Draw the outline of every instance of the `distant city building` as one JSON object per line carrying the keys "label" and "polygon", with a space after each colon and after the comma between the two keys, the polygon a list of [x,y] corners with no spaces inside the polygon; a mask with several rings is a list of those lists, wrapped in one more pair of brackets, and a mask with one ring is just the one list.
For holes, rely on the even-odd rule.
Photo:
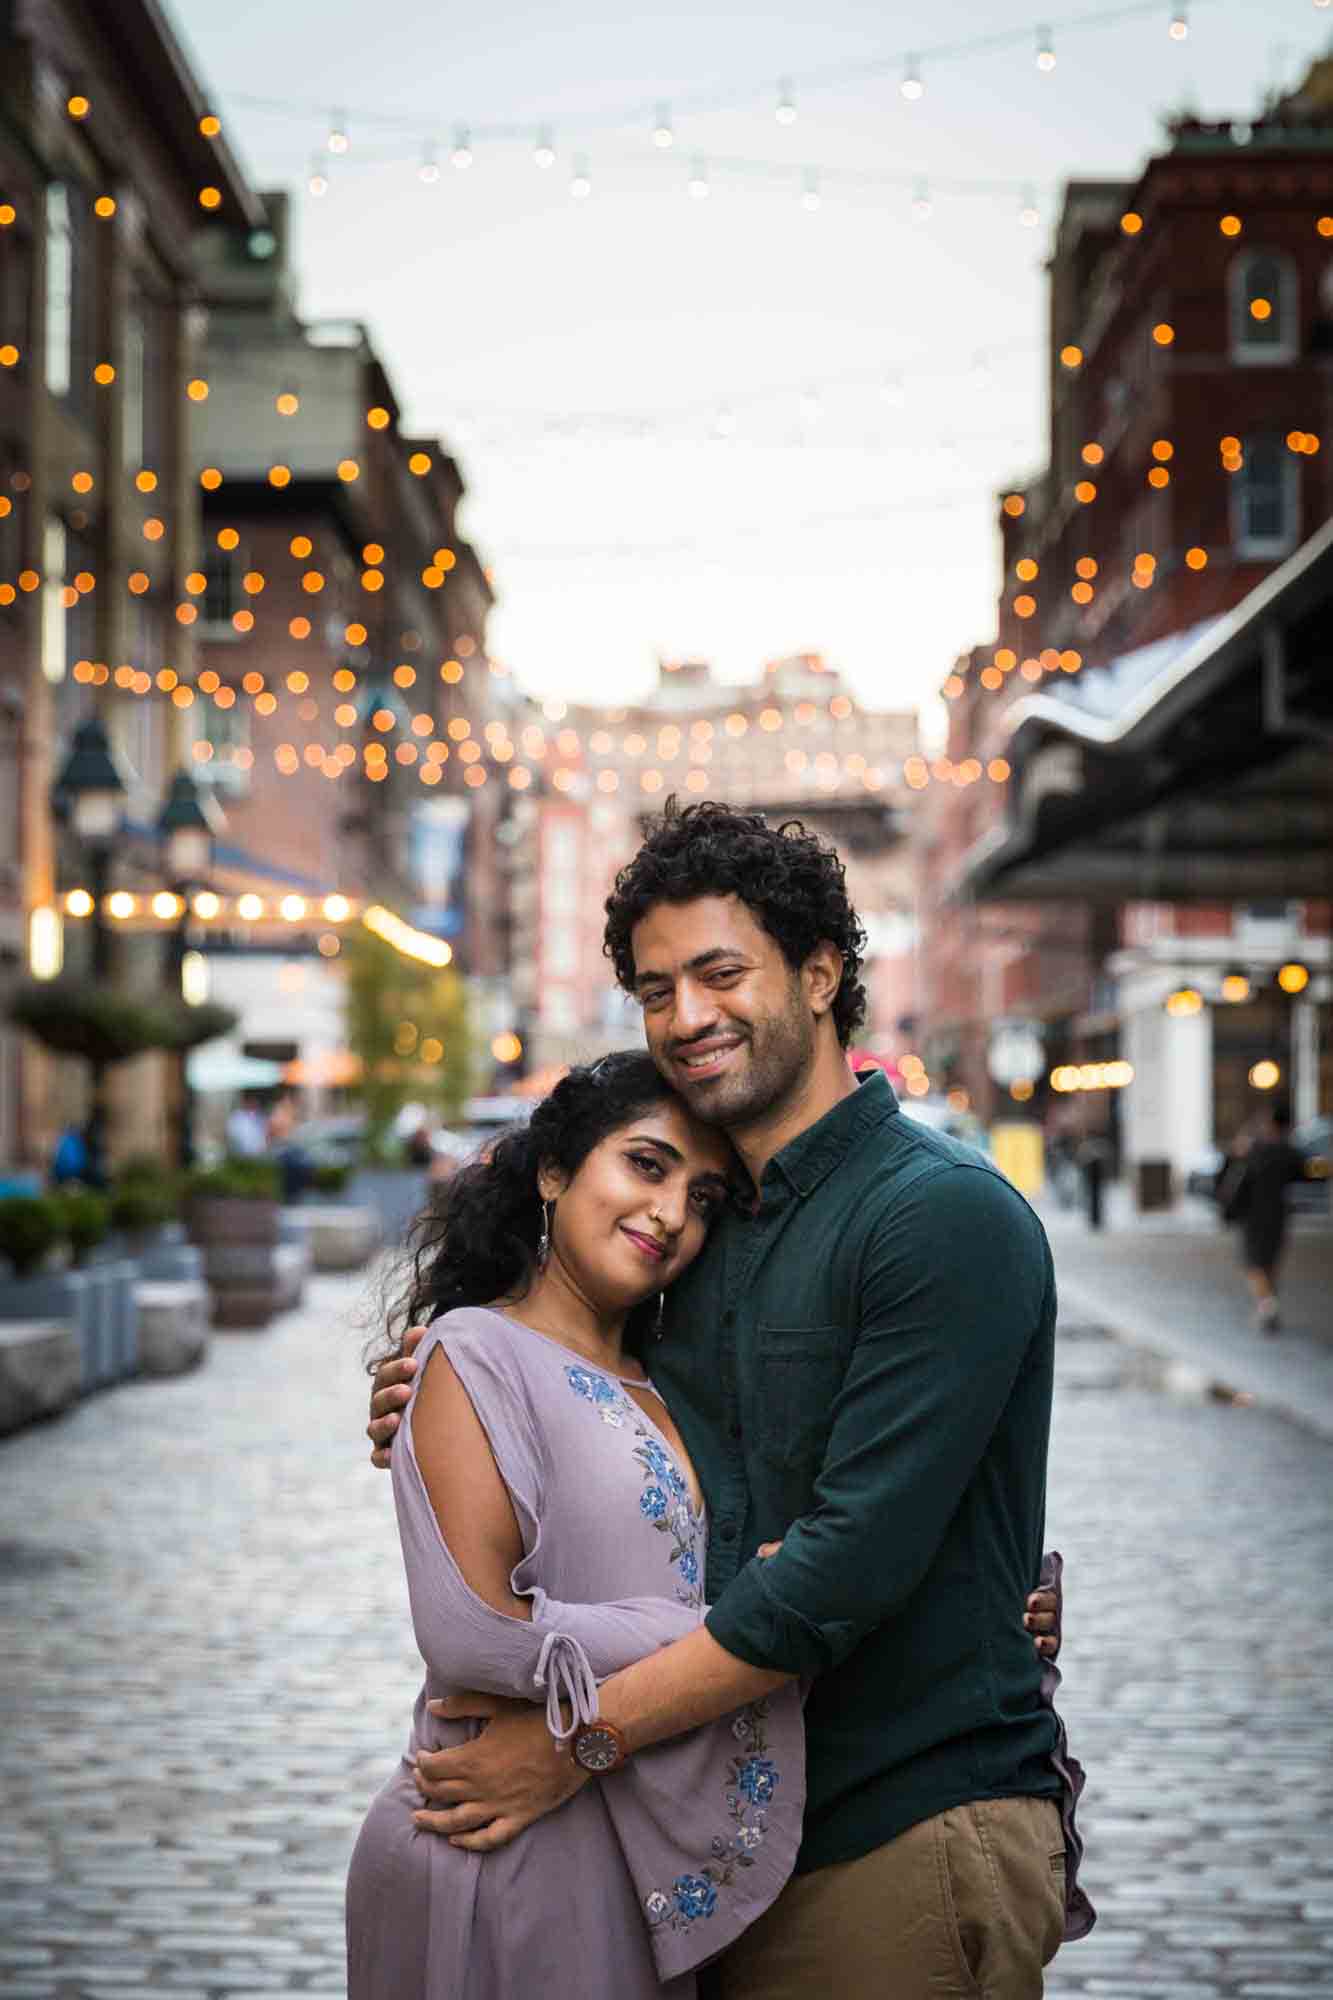
{"label": "distant city building", "polygon": [[913,797],[903,781],[904,765],[917,749],[916,719],[909,713],[868,709],[847,691],[838,674],[813,654],[770,663],[757,683],[720,684],[704,662],[663,662],[652,694],[631,706],[535,703],[518,734],[517,753],[531,760],[536,783],[522,786],[513,813],[509,846],[515,997],[537,1067],[561,1063],[621,1040],[641,1039],[637,1013],[616,996],[602,947],[602,906],[615,874],[636,848],[644,824],[673,794],[683,803],[704,797],[762,811],[772,820],[798,817],[833,840],[847,865],[849,887],[870,933],[871,1020],[864,1031],[890,1053],[899,1047],[914,1006],[915,901],[904,818]]}
{"label": "distant city building", "polygon": [[[213,788],[227,815],[226,852],[236,881],[268,894],[264,919],[244,929],[244,966],[216,966],[222,989],[248,981],[246,1040],[276,1046],[282,1021],[292,1022],[293,953],[309,952],[319,925],[294,937],[279,917],[279,881],[310,896],[373,897],[449,943],[457,961],[507,1019],[507,937],[498,912],[497,828],[505,806],[502,784],[482,760],[486,726],[514,700],[485,654],[491,582],[455,524],[463,477],[439,441],[403,434],[394,385],[365,328],[355,322],[302,322],[293,305],[285,196],[265,196],[265,227],[244,233],[213,232],[199,274],[208,310],[207,368],[212,392],[195,430],[204,509],[201,612],[202,719],[193,748],[196,779]],[[309,1040],[295,1051],[313,1082],[321,1069]],[[324,1073],[338,1076],[337,1045],[323,1050]]]}

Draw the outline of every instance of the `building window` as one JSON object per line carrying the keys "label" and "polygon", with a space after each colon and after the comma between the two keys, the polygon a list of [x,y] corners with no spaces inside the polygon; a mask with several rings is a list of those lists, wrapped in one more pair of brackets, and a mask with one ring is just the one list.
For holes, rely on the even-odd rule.
{"label": "building window", "polygon": [[54,395],[67,396],[71,385],[74,335],[74,251],[68,190],[55,182],[47,188],[45,209],[46,231],[46,313],[45,368],[47,390]]}
{"label": "building window", "polygon": [[1236,361],[1251,365],[1274,365],[1292,361],[1298,352],[1298,284],[1295,266],[1289,257],[1257,250],[1234,259],[1229,274],[1232,357]]}
{"label": "building window", "polygon": [[231,622],[233,615],[247,602],[240,585],[245,566],[239,551],[226,552],[215,547],[206,551],[203,571],[206,583],[202,606],[203,625],[209,637],[239,638]]}
{"label": "building window", "polygon": [[1244,439],[1242,464],[1232,481],[1233,541],[1238,557],[1260,560],[1283,558],[1295,548],[1299,538],[1299,462],[1276,434],[1262,434]]}
{"label": "building window", "polygon": [[212,755],[203,760],[196,760],[191,772],[200,783],[212,784],[216,791],[239,795],[249,790],[249,770],[252,762],[250,704],[238,700],[232,707],[219,709],[212,701],[196,705],[196,713],[202,708],[195,730],[196,740],[210,746]]}
{"label": "building window", "polygon": [[65,599],[66,579],[66,531],[62,521],[51,517],[46,524],[43,542],[43,568],[41,614],[41,663],[44,676],[51,683],[64,682],[67,670],[67,623]]}
{"label": "building window", "polygon": [[137,306],[132,305],[126,316],[121,377],[123,386],[122,407],[123,416],[122,461],[126,470],[132,472],[145,463],[144,448],[145,329],[142,315]]}

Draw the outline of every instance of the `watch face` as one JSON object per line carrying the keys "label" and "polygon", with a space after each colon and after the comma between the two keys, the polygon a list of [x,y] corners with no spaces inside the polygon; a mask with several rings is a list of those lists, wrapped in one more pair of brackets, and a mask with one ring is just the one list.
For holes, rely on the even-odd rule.
{"label": "watch face", "polygon": [[615,1739],[609,1731],[592,1726],[580,1732],[575,1745],[575,1759],[583,1769],[596,1773],[616,1768],[620,1760],[620,1753]]}

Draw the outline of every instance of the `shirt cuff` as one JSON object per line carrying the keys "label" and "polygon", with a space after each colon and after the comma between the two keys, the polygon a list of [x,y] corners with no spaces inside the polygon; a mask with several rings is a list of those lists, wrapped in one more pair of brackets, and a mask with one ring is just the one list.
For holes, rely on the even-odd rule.
{"label": "shirt cuff", "polygon": [[719,1646],[754,1668],[803,1676],[817,1675],[840,1663],[853,1649],[862,1635],[860,1627],[848,1620],[814,1621],[776,1596],[766,1573],[772,1563],[756,1558],[738,1573],[706,1616],[705,1624]]}

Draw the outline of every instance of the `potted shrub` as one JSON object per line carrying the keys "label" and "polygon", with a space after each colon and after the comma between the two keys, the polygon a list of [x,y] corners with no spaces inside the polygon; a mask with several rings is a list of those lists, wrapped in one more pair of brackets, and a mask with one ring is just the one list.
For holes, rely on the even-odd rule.
{"label": "potted shrub", "polygon": [[182,1204],[181,1179],[151,1155],[136,1155],[124,1162],[113,1180],[109,1197],[112,1224],[125,1238],[131,1254],[141,1255],[162,1239],[166,1226],[179,1218]]}
{"label": "potted shrub", "polygon": [[109,1205],[106,1199],[92,1190],[72,1186],[50,1197],[57,1207],[62,1237],[69,1245],[74,1266],[79,1269],[87,1264],[93,1252],[106,1240],[111,1224]]}
{"label": "potted shrub", "polygon": [[62,1204],[53,1196],[16,1195],[0,1200],[0,1255],[7,1259],[14,1275],[0,1279],[0,1322],[61,1322],[69,1329],[79,1360],[80,1384],[85,1391],[95,1386],[99,1375],[99,1343],[104,1333],[104,1317],[98,1312],[100,1294],[85,1270],[43,1268],[51,1252],[66,1241]]}
{"label": "potted shrub", "polygon": [[6,1257],[13,1268],[14,1278],[21,1282],[33,1277],[49,1253],[62,1239],[62,1217],[56,1198],[50,1196],[16,1195],[0,1200],[0,1256]]}
{"label": "potted shrub", "polygon": [[203,1253],[204,1275],[212,1292],[214,1323],[221,1327],[263,1327],[278,1308],[282,1294],[280,1246],[280,1175],[276,1164],[265,1160],[228,1160],[213,1168],[194,1173],[188,1177],[186,1215],[190,1237]]}
{"label": "potted shrub", "polygon": [[0,1434],[7,1434],[37,1418],[55,1415],[77,1396],[84,1381],[84,1352],[79,1310],[86,1284],[82,1274],[41,1270],[46,1259],[61,1239],[61,1219],[56,1203],[49,1197],[17,1192],[0,1199],[0,1266],[7,1262],[14,1275],[0,1277]]}

